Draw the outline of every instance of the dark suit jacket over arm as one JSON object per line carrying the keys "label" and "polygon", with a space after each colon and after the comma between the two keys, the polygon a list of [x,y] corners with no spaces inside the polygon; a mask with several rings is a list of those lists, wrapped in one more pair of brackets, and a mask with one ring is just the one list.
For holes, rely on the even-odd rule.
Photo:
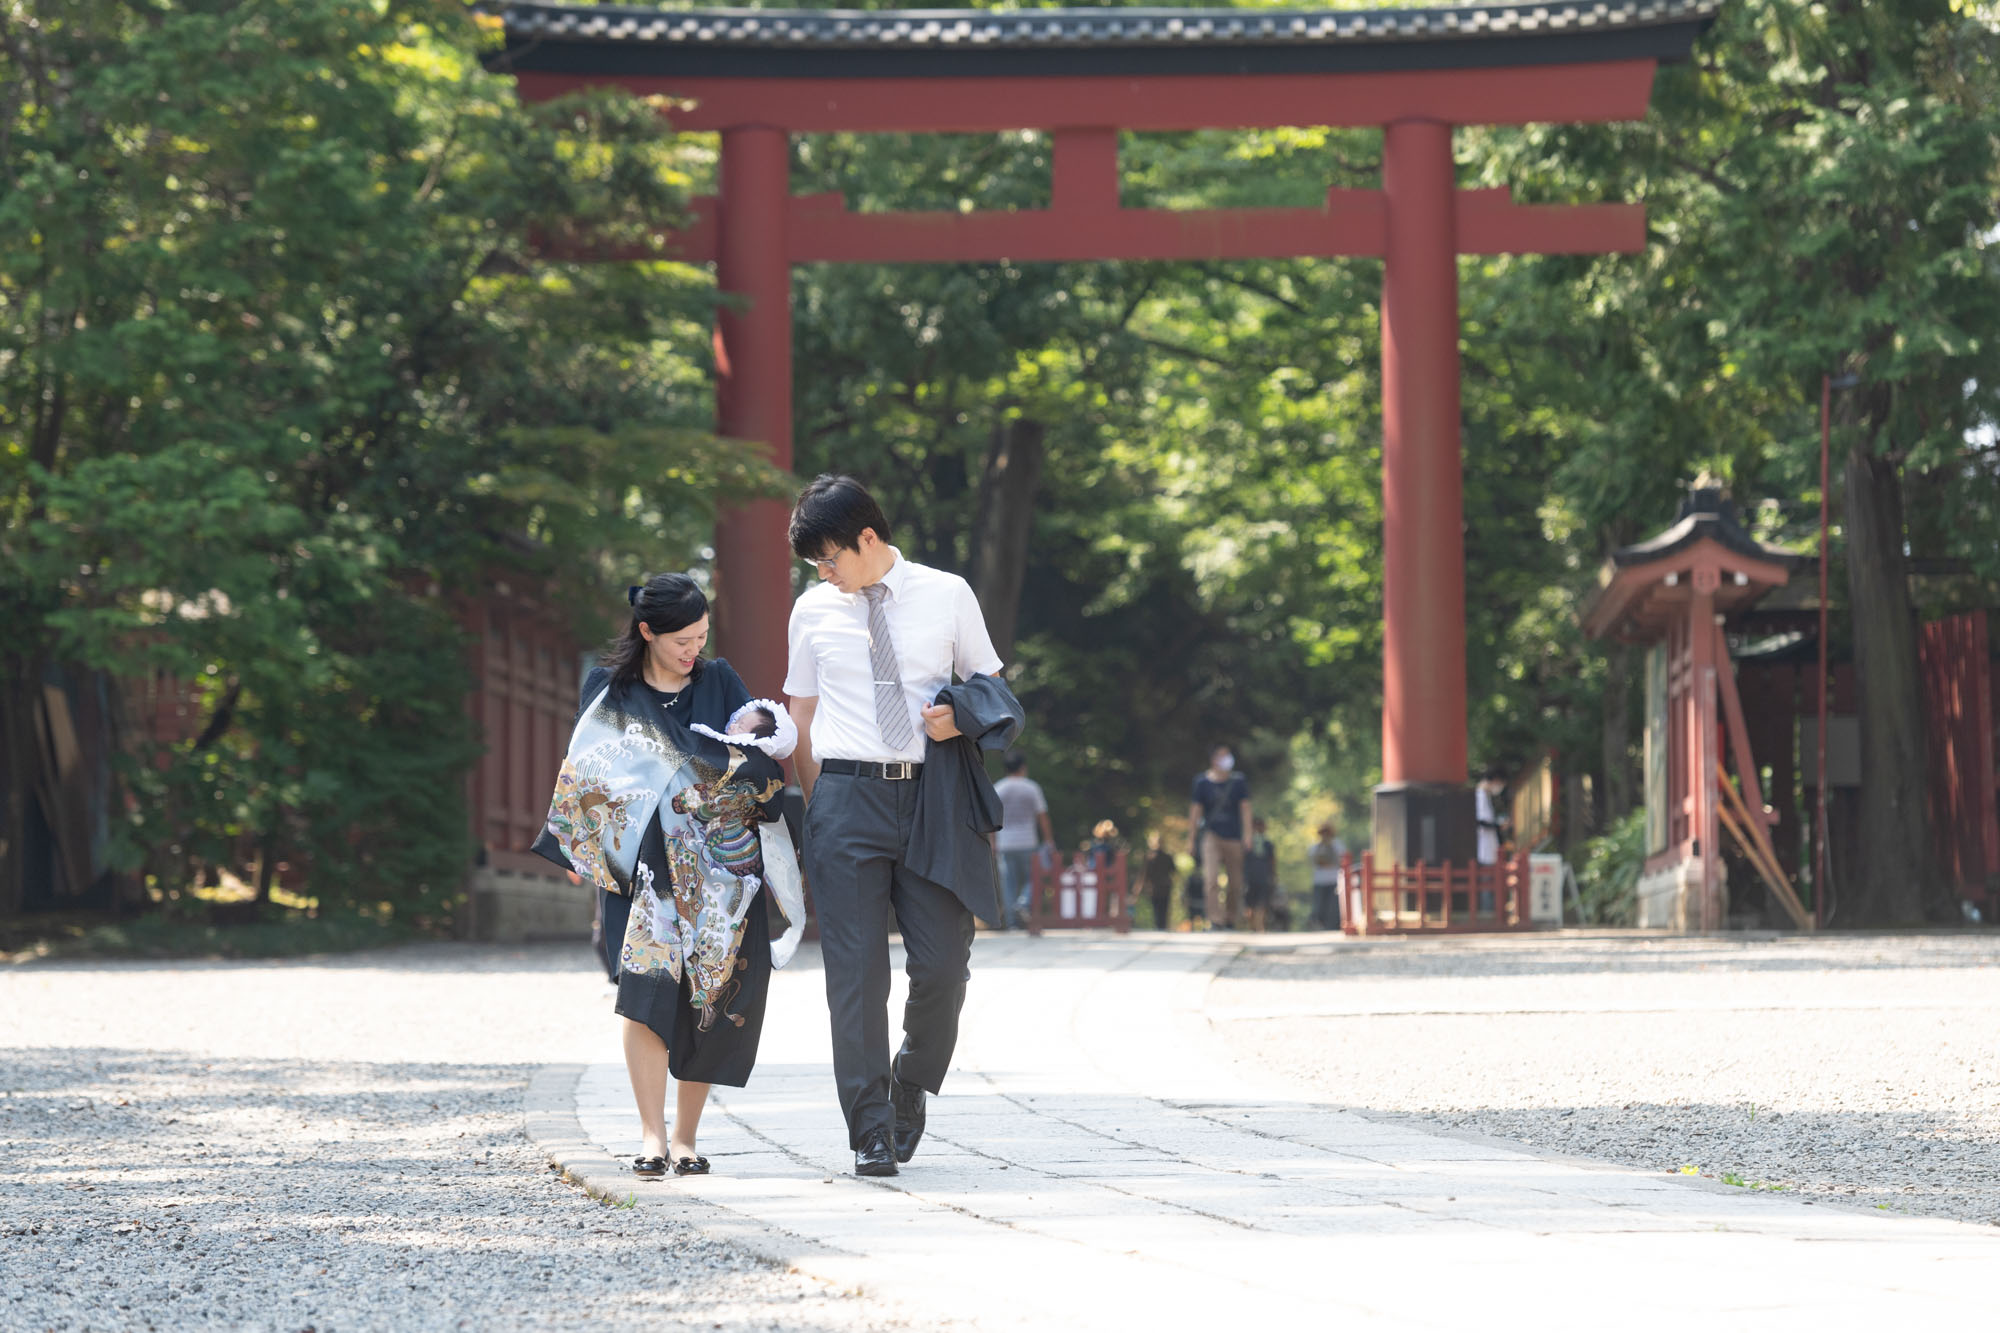
{"label": "dark suit jacket over arm", "polygon": [[990,836],[1003,822],[1002,804],[984,765],[981,750],[1006,749],[1019,735],[1026,721],[1023,708],[1005,684],[996,677],[979,674],[941,691],[934,702],[951,706],[961,736],[942,742],[927,739],[925,764],[917,779],[917,805],[903,863],[912,871],[949,889],[971,912],[990,922],[999,920],[996,874]]}

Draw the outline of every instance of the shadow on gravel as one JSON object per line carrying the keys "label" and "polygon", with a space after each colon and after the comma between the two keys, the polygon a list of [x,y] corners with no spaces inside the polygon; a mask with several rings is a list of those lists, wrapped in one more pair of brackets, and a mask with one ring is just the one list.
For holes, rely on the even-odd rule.
{"label": "shadow on gravel", "polygon": [[199,1172],[203,1192],[219,1197],[250,1197],[231,1172],[360,1170],[399,1186],[412,1162],[380,1147],[402,1133],[426,1140],[451,1132],[453,1118],[516,1102],[534,1068],[527,1065],[373,1064],[231,1059],[102,1048],[0,1048],[0,1134],[8,1148],[0,1163],[0,1189],[24,1173],[115,1172],[121,1194],[140,1191],[182,1173]]}
{"label": "shadow on gravel", "polygon": [[424,973],[539,974],[595,971],[601,966],[588,940],[567,940],[511,946],[472,942],[431,941],[346,953],[316,954],[290,958],[82,959],[28,959],[11,965],[39,973],[116,972],[188,972],[218,970],[306,970],[417,972]]}
{"label": "shadow on gravel", "polygon": [[0,1328],[586,1328],[853,1329],[840,1297],[807,1280],[778,1272],[662,1213],[605,1206],[560,1179],[521,1131],[520,1095],[533,1069],[524,1065],[232,1059],[74,1047],[0,1051]]}

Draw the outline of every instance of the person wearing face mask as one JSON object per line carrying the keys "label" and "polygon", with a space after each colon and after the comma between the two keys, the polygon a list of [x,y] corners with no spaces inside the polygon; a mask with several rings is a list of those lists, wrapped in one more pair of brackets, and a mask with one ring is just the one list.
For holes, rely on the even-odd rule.
{"label": "person wearing face mask", "polygon": [[[1209,767],[1194,778],[1189,818],[1204,879],[1204,914],[1211,928],[1237,928],[1245,896],[1245,854],[1253,827],[1247,780],[1236,771],[1232,747],[1225,743],[1213,746]],[[1226,897],[1220,883],[1226,872],[1228,885]]]}

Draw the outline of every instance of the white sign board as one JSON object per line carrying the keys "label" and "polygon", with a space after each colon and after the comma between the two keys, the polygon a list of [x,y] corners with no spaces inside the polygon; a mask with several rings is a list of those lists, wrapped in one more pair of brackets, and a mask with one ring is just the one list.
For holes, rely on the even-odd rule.
{"label": "white sign board", "polygon": [[1529,858],[1529,918],[1535,924],[1557,927],[1561,925],[1564,882],[1564,860],[1559,854],[1532,854]]}

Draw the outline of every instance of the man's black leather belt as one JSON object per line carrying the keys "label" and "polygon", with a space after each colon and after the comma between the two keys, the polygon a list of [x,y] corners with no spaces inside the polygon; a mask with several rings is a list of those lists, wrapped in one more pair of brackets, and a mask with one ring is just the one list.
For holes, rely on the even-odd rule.
{"label": "man's black leather belt", "polygon": [[905,761],[883,762],[828,759],[821,763],[822,772],[873,777],[889,780],[910,780],[916,778],[923,768],[923,763]]}

